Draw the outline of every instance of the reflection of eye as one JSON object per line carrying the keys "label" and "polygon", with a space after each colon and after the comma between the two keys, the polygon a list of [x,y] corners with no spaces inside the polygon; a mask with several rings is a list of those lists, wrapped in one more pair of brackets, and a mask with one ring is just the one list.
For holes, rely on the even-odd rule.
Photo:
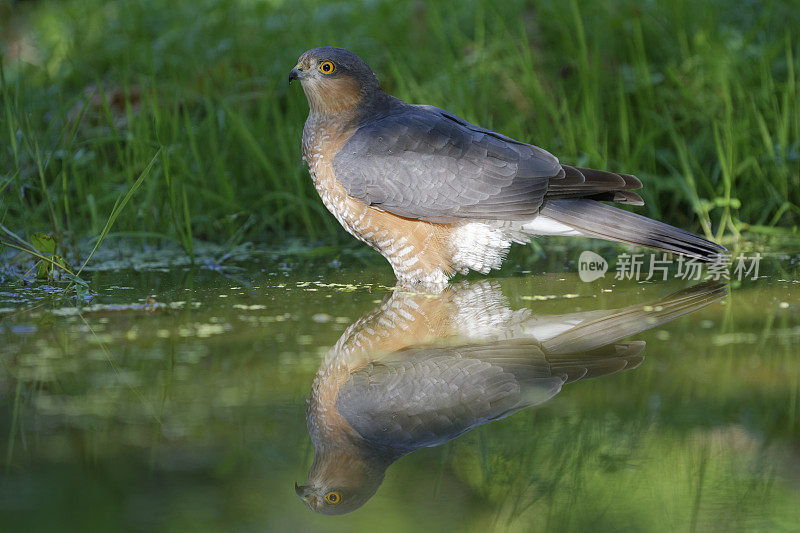
{"label": "reflection of eye", "polygon": [[324,61],[326,62],[322,62],[318,67],[318,70],[326,74],[334,73],[335,69],[335,65],[330,61]]}
{"label": "reflection of eye", "polygon": [[341,500],[341,498],[338,492],[329,492],[329,493],[325,495],[325,500],[330,504],[338,504]]}

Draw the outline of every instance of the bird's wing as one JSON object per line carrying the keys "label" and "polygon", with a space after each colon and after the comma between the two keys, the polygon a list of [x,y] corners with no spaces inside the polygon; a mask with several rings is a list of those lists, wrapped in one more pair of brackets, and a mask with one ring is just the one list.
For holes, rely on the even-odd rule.
{"label": "bird's wing", "polygon": [[707,281],[676,292],[660,299],[619,309],[581,313],[583,320],[572,327],[547,338],[538,338],[543,348],[551,358],[555,355],[591,351],[671,321],[700,309],[725,297],[728,291],[725,283],[714,281]]}
{"label": "bird's wing", "polygon": [[564,180],[565,171],[554,156],[544,150],[473,125],[438,108],[403,104],[388,114],[360,126],[336,155],[333,162],[335,174],[349,195],[371,205],[400,216],[435,222],[452,222],[463,218],[506,220],[530,219],[537,215],[551,179]]}
{"label": "bird's wing", "polygon": [[534,341],[511,341],[491,344],[441,348],[416,348],[397,353],[394,360],[370,363],[352,374],[339,392],[336,403],[339,413],[366,441],[375,446],[383,446],[405,453],[422,447],[442,444],[478,425],[506,416],[522,408],[543,402],[557,394],[567,378],[566,374],[553,375],[546,360]]}

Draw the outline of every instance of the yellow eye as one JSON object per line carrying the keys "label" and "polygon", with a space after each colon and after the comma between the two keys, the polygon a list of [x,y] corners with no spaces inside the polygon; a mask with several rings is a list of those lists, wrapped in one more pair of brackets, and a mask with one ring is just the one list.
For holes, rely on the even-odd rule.
{"label": "yellow eye", "polygon": [[341,499],[341,498],[338,492],[330,492],[325,495],[325,501],[330,504],[334,505],[340,503]]}
{"label": "yellow eye", "polygon": [[334,72],[336,68],[332,61],[324,61],[318,66],[318,70],[326,74],[330,74]]}

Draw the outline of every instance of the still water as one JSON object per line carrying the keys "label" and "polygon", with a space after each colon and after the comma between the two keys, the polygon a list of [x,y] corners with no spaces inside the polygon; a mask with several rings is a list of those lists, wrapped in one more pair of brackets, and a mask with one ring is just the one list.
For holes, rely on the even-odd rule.
{"label": "still water", "polygon": [[7,276],[0,287],[0,461],[0,528],[4,531],[113,531],[117,530],[446,531],[724,531],[747,530],[800,531],[800,275],[796,256],[766,258],[759,279],[740,282],[615,280],[612,272],[591,283],[582,282],[574,271],[545,264],[513,266],[493,276],[462,279],[438,294],[393,291],[390,269],[372,258],[342,258],[324,250],[297,258],[245,258],[184,264],[107,262],[89,273],[95,293],[91,299],[59,294],[43,285],[23,285]]}

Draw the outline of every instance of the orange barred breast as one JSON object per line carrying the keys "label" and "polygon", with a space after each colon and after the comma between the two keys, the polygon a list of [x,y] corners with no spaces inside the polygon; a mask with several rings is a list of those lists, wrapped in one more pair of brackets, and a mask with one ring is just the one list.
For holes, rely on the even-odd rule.
{"label": "orange barred breast", "polygon": [[368,205],[348,195],[345,189],[335,176],[333,159],[355,129],[342,130],[323,118],[309,115],[303,134],[303,159],[307,164],[316,189],[326,207],[348,232],[382,254],[390,263],[399,282],[414,281],[437,284],[445,282],[455,272],[451,264],[453,252],[451,244],[454,226],[449,224],[433,223],[401,217]]}

